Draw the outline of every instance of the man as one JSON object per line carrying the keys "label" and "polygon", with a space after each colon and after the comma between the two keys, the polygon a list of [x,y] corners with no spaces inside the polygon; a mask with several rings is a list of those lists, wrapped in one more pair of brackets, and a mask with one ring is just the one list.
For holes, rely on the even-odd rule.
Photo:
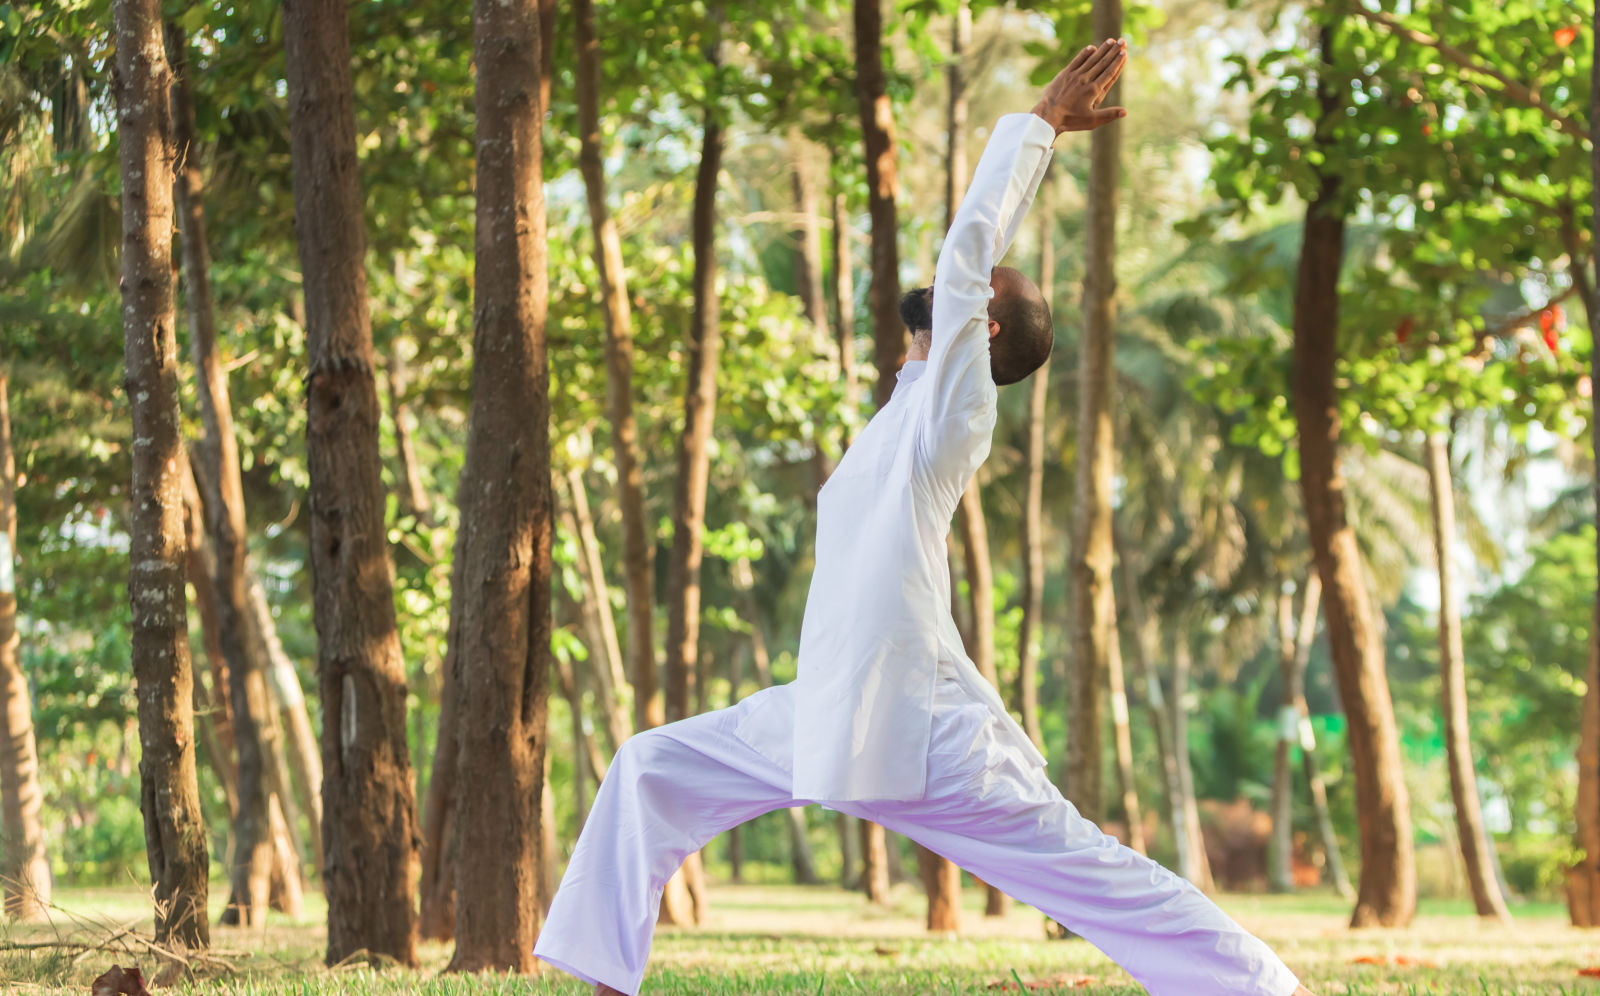
{"label": "man", "polygon": [[996,385],[1020,381],[1048,359],[1053,335],[1048,308],[1037,288],[1017,271],[995,267],[1022,223],[1059,134],[1098,127],[1125,116],[1123,109],[1099,107],[1126,60],[1125,43],[1114,40],[1084,49],[1048,86],[1032,114],[1011,114],[998,122],[943,247],[932,287],[906,295],[901,310],[915,337],[892,398],[862,432],[819,495],[816,564],[801,633],[798,680],[749,697],[738,706],[638,734],[622,746],[601,788],[534,952],[543,960],[595,984],[599,994],[638,994],[664,885],[686,856],[732,826],[781,807],[816,801],[905,834],[1076,931],[1117,960],[1156,996],[1309,996],[1281,961],[1186,882],[1107,836],[1078,814],[1045,777],[1042,758],[965,654],[953,619],[944,538],[965,486],[988,453],[996,414]]}

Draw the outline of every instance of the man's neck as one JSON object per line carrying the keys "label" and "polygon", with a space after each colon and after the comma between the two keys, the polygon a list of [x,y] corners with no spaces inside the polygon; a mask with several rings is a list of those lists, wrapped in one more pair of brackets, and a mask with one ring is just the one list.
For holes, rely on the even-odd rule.
{"label": "man's neck", "polygon": [[920,361],[927,361],[931,343],[931,333],[923,332],[913,335],[910,345],[905,358],[905,362]]}

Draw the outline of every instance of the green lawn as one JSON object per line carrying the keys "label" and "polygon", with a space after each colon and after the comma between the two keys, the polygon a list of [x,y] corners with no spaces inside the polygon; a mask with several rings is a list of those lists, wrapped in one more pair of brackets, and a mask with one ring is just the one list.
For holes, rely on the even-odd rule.
{"label": "green lawn", "polygon": [[[908,886],[898,886],[891,909],[870,909],[858,896],[827,888],[724,886],[712,891],[713,921],[702,931],[662,930],[645,991],[666,994],[885,994],[985,994],[1019,978],[1041,991],[1098,996],[1142,993],[1126,975],[1082,941],[1045,941],[1039,914],[1020,906],[1001,921],[982,917],[981,894],[968,893],[964,934],[953,938],[927,936],[921,929],[921,896]],[[1222,902],[1238,919],[1274,944],[1289,964],[1319,993],[1466,996],[1600,993],[1600,981],[1579,977],[1580,967],[1600,964],[1600,934],[1571,930],[1555,905],[1521,906],[1511,928],[1480,924],[1461,903],[1424,903],[1416,925],[1407,931],[1347,931],[1343,925],[1346,908],[1336,897],[1312,894],[1286,897],[1228,896]],[[262,994],[268,996],[539,993],[578,994],[587,989],[554,972],[535,979],[441,976],[448,949],[426,944],[421,972],[381,971],[363,965],[332,971],[321,967],[320,896],[314,896],[305,919],[276,918],[257,931],[214,928],[213,941],[237,971],[203,976],[185,988],[198,994]],[[56,900],[64,913],[55,924],[0,927],[0,941],[12,945],[54,938],[103,937],[135,921],[148,932],[148,910],[138,890],[67,890]],[[73,962],[69,952],[13,949],[0,953],[0,993],[84,993],[89,980],[126,954],[99,950]],[[142,960],[147,977],[156,973],[154,961]]]}

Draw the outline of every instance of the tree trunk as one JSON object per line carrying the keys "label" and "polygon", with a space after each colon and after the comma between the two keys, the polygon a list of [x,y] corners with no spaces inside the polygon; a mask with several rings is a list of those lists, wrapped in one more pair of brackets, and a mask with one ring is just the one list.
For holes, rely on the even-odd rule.
{"label": "tree trunk", "polygon": [[919,844],[917,850],[919,871],[927,898],[926,929],[931,933],[955,934],[961,930],[961,871],[955,864]]}
{"label": "tree trunk", "polygon": [[[1025,732],[1042,752],[1044,745],[1039,716],[1038,668],[1042,642],[1043,590],[1045,582],[1043,493],[1046,406],[1048,394],[1049,367],[1047,363],[1035,372],[1031,385],[1027,428],[1025,497],[1019,535],[1024,557],[1022,577],[1022,614],[1019,633],[1019,659],[1017,705]],[[1037,210],[1041,218],[1040,237],[1040,291],[1047,303],[1053,301],[1055,258],[1052,234],[1054,218],[1046,187]]]}
{"label": "tree trunk", "polygon": [[1130,644],[1134,657],[1134,669],[1142,677],[1148,724],[1155,736],[1157,753],[1161,767],[1167,821],[1173,831],[1179,874],[1194,882],[1198,874],[1185,819],[1182,779],[1172,737],[1172,717],[1168,710],[1155,660],[1156,635],[1138,586],[1138,575],[1133,558],[1114,523],[1113,541],[1121,571],[1122,591],[1126,601],[1132,637]]}
{"label": "tree trunk", "polygon": [[1455,536],[1454,494],[1448,437],[1441,431],[1429,432],[1425,443],[1432,509],[1432,521],[1440,596],[1439,641],[1445,743],[1457,832],[1464,865],[1478,916],[1510,921],[1510,914],[1494,874],[1489,841],[1482,817],[1471,747],[1463,647],[1453,559]]}
{"label": "tree trunk", "polygon": [[607,392],[623,532],[623,556],[628,626],[630,671],[634,696],[634,729],[650,729],[663,723],[664,714],[658,691],[653,630],[654,548],[643,489],[641,453],[632,401],[633,343],[630,312],[618,230],[606,201],[599,109],[601,55],[595,29],[593,0],[573,0],[577,48],[576,87],[581,145],[579,163],[585,185],[606,326]]}
{"label": "tree trunk", "polygon": [[873,317],[875,362],[878,377],[874,392],[875,404],[881,408],[891,398],[897,373],[906,354],[906,333],[898,314],[899,286],[898,228],[896,202],[898,191],[895,127],[883,63],[881,0],[853,0],[858,108],[864,140],[872,237],[871,260],[870,310]]}
{"label": "tree trunk", "polygon": [[847,890],[855,890],[859,885],[859,874],[857,870],[857,843],[860,835],[857,826],[858,820],[842,812],[835,812],[835,822],[841,856],[839,886]]}
{"label": "tree trunk", "polygon": [[[194,449],[195,477],[200,486],[214,555],[218,638],[228,666],[238,764],[238,804],[234,811],[234,849],[229,873],[232,895],[220,922],[249,927],[263,922],[269,905],[275,862],[283,852],[275,845],[271,815],[275,769],[275,717],[265,680],[265,664],[248,636],[247,579],[248,566],[247,531],[241,478],[226,375],[217,356],[215,320],[210,287],[202,181],[187,65],[187,40],[171,25],[167,31],[174,67],[170,98],[175,142],[182,155],[176,171],[176,198],[182,245],[184,292],[203,435]],[[279,878],[299,876],[297,856],[293,868],[279,871]]]}
{"label": "tree trunk", "polygon": [[889,888],[887,845],[886,834],[881,825],[862,819],[859,823],[861,838],[862,866],[861,885],[869,903],[887,905]]}
{"label": "tree trunk", "polygon": [[132,458],[129,597],[132,609],[131,656],[138,705],[141,804],[155,909],[155,935],[158,943],[199,948],[209,946],[207,842],[198,792],[185,590],[182,476],[185,463],[179,414],[171,234],[173,227],[173,146],[168,104],[169,70],[164,50],[160,4],[154,0],[117,0],[112,4],[122,207],[122,307],[125,341],[125,388],[131,411]]}
{"label": "tree trunk", "polygon": [[[1569,913],[1574,926],[1600,927],[1600,588],[1597,592],[1590,637],[1586,689],[1581,708],[1580,739],[1577,754],[1579,772],[1576,805],[1576,833],[1574,844],[1582,856],[1568,874]],[[1600,316],[1600,252],[1592,252],[1593,280],[1587,278],[1585,267],[1574,252],[1572,268],[1591,330]],[[1590,113],[1591,167],[1595,175],[1600,175],[1600,115]],[[1591,184],[1592,235],[1600,240],[1600,185]],[[1594,49],[1600,42],[1591,31],[1591,86],[1600,89],[1600,59],[1594,59]],[[1591,351],[1591,384],[1600,384],[1600,350]],[[1600,502],[1600,465],[1597,461],[1592,488],[1595,502]],[[1600,415],[1600,398],[1591,400],[1591,426]],[[1595,6],[1592,16],[1592,29],[1600,32],[1600,5]],[[1591,433],[1596,460],[1600,461],[1600,433]],[[1600,561],[1600,537],[1597,537],[1596,559]]]}
{"label": "tree trunk", "polygon": [[1295,664],[1293,674],[1293,697],[1298,719],[1303,772],[1309,787],[1320,840],[1324,851],[1325,863],[1325,880],[1331,882],[1339,896],[1349,899],[1355,896],[1344,867],[1339,842],[1335,833],[1328,804],[1325,784],[1321,776],[1315,752],[1316,742],[1304,689],[1306,673],[1315,636],[1322,589],[1319,577],[1313,568],[1306,581],[1306,593],[1302,602],[1300,619],[1296,631]]}
{"label": "tree trunk", "polygon": [[586,598],[583,613],[591,647],[591,671],[595,678],[595,688],[613,753],[632,734],[629,717],[621,702],[619,691],[626,686],[621,653],[600,551],[582,473],[574,467],[565,473],[569,497],[568,509],[569,527],[579,543],[579,575],[583,579]]}
{"label": "tree trunk", "polygon": [[1179,872],[1197,887],[1208,892],[1215,889],[1205,845],[1194,788],[1188,743],[1186,698],[1192,662],[1192,654],[1186,637],[1180,634],[1174,641],[1173,666],[1173,683],[1170,719],[1179,785],[1179,799],[1175,809],[1182,813],[1181,825],[1177,830],[1183,841],[1180,853],[1188,852],[1189,870]]}
{"label": "tree trunk", "polygon": [[294,798],[308,821],[313,865],[320,873],[324,865],[322,834],[322,762],[297,669],[281,644],[265,591],[258,575],[252,573],[248,580],[248,609],[253,620],[251,637],[263,643],[262,652],[268,664],[267,683],[278,709],[278,718],[285,735],[281,744],[293,782]]}
{"label": "tree trunk", "polygon": [[335,0],[288,0],[283,8],[295,210],[305,302],[308,363],[307,464],[309,469],[314,610],[323,723],[324,886],[328,905],[327,961],[333,965],[362,950],[411,966],[416,963],[415,888],[417,829],[405,716],[406,683],[397,630],[386,536],[378,431],[380,411],[376,388],[365,270],[366,238],[356,143],[347,6]]}
{"label": "tree trunk", "polygon": [[[1072,579],[1072,644],[1067,729],[1066,795],[1086,818],[1097,823],[1103,818],[1102,733],[1106,682],[1117,631],[1113,585],[1112,492],[1115,469],[1114,430],[1116,290],[1115,261],[1121,127],[1115,124],[1094,130],[1090,139],[1083,347],[1079,367],[1079,402],[1073,537],[1070,563]],[[1093,0],[1092,20],[1095,37],[1116,38],[1122,31],[1122,0]],[[1110,105],[1118,102],[1119,83],[1104,98]]]}
{"label": "tree trunk", "polygon": [[[1351,922],[1353,926],[1402,926],[1410,922],[1415,908],[1415,868],[1408,795],[1404,781],[1398,737],[1385,672],[1384,649],[1365,584],[1357,539],[1347,520],[1338,451],[1340,432],[1336,375],[1339,322],[1338,280],[1343,254],[1344,229],[1339,176],[1320,173],[1318,190],[1307,209],[1294,305],[1292,390],[1299,431],[1302,494],[1317,570],[1325,587],[1323,606],[1334,669],[1348,723],[1348,739],[1355,778],[1362,861],[1359,891]],[[1326,132],[1344,115],[1338,86],[1330,80],[1318,80],[1319,135],[1314,144],[1335,160],[1339,154]],[[1333,28],[1324,27],[1321,38],[1323,65],[1332,66]]]}
{"label": "tree trunk", "polygon": [[570,662],[554,654],[555,672],[562,694],[568,705],[571,716],[574,769],[574,794],[580,827],[585,820],[589,806],[586,784],[592,775],[596,782],[603,778],[607,765],[596,739],[591,733],[584,719],[582,687]]}
{"label": "tree trunk", "polygon": [[[849,413],[855,412],[857,403],[857,383],[855,347],[853,261],[849,213],[845,195],[836,181],[830,207],[830,217],[833,234],[830,245],[834,280],[834,330],[837,344],[839,368],[842,386],[842,411]],[[843,446],[848,447],[850,439],[848,423],[843,438]]]}
{"label": "tree trunk", "polygon": [[811,171],[808,153],[810,148],[799,128],[793,128],[788,139],[792,163],[792,179],[795,201],[800,223],[796,232],[795,259],[798,289],[805,317],[813,325],[819,346],[830,343],[830,333],[822,256],[820,216],[820,198]]}
{"label": "tree trunk", "polygon": [[[457,831],[456,796],[458,745],[457,699],[455,665],[459,614],[465,599],[452,599],[446,642],[447,650],[443,664],[437,737],[425,802],[421,854],[419,933],[422,938],[444,941],[453,940],[455,925],[455,865],[459,850]],[[452,577],[452,592],[460,592],[460,588],[453,585],[461,579],[459,564]]]}
{"label": "tree trunk", "polygon": [[397,338],[390,343],[386,359],[386,380],[391,419],[396,439],[396,448],[400,464],[398,477],[400,485],[398,496],[401,515],[412,515],[424,525],[434,525],[432,501],[424,485],[413,439],[415,419],[404,400],[409,381],[406,363]]}
{"label": "tree trunk", "polygon": [[[216,600],[213,584],[215,563],[205,525],[205,519],[191,462],[190,472],[183,483],[184,523],[187,549],[185,563],[188,580],[194,592],[194,607],[199,616],[202,644],[211,676],[211,687],[208,691],[198,677],[194,680],[197,725],[203,730],[208,729],[214,750],[211,757],[212,767],[227,800],[230,834],[237,803],[237,776],[226,663],[222,656],[218,631]],[[231,838],[227,851],[232,852]]]}
{"label": "tree trunk", "polygon": [[1112,713],[1115,751],[1121,801],[1127,824],[1127,846],[1142,854],[1146,853],[1142,811],[1136,791],[1131,739],[1130,719],[1119,635],[1114,631],[1108,649],[1108,690]]}
{"label": "tree trunk", "polygon": [[15,580],[15,556],[17,532],[15,496],[17,479],[10,426],[7,370],[0,368],[0,824],[5,844],[0,876],[3,881],[5,914],[12,919],[30,921],[44,917],[51,900],[52,884],[41,819],[42,796],[28,682],[20,663]]}
{"label": "tree trunk", "polygon": [[1270,808],[1272,828],[1268,844],[1267,878],[1270,891],[1277,893],[1294,892],[1293,867],[1293,837],[1292,826],[1293,804],[1292,750],[1299,724],[1299,714],[1294,701],[1294,678],[1296,637],[1293,593],[1286,582],[1280,582],[1277,597],[1276,626],[1281,694]]}
{"label": "tree trunk", "polygon": [[542,108],[539,101],[539,8],[535,0],[506,3],[479,0],[473,6],[477,133],[477,205],[472,402],[459,502],[461,527],[456,554],[462,581],[454,596],[467,599],[460,609],[455,660],[458,717],[472,721],[458,723],[456,778],[463,787],[455,802],[461,855],[496,855],[496,861],[457,860],[453,971],[534,971],[533,947],[543,915],[544,885],[547,707],[551,637],[552,503],[549,452],[549,382],[546,349],[547,255],[542,163]]}

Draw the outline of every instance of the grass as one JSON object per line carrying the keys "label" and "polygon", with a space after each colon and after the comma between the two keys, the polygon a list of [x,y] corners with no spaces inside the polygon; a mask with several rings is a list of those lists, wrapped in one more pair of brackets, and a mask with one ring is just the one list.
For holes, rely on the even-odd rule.
{"label": "grass", "polygon": [[[1036,991],[1096,996],[1129,996],[1143,992],[1118,968],[1082,941],[1047,942],[1039,914],[1021,906],[1000,920],[983,918],[981,893],[968,893],[961,937],[931,937],[921,929],[922,899],[911,887],[898,886],[889,909],[869,908],[859,896],[828,888],[725,886],[712,890],[712,922],[700,930],[661,930],[645,991],[673,996],[845,996],[856,993],[892,996],[983,994],[1020,979]],[[1335,897],[1315,893],[1284,897],[1227,896],[1222,904],[1245,925],[1268,940],[1317,993],[1352,996],[1509,996],[1600,993],[1600,981],[1578,976],[1579,968],[1600,963],[1600,935],[1567,928],[1562,909],[1552,904],[1521,906],[1511,927],[1480,923],[1463,903],[1424,903],[1414,927],[1401,931],[1344,929],[1347,906]],[[172,991],[217,996],[401,996],[493,996],[500,993],[577,995],[588,989],[553,970],[539,977],[463,977],[440,974],[449,954],[446,945],[425,944],[421,971],[384,970],[362,965],[331,971],[322,966],[321,896],[310,895],[303,918],[272,917],[264,929],[213,929],[213,941],[240,970],[178,984]],[[53,925],[0,926],[0,943],[27,943],[59,937],[100,939],[129,923],[149,932],[149,907],[139,889],[65,890],[56,900],[64,912]],[[93,977],[127,956],[99,950],[73,963],[70,952],[38,949],[0,951],[0,993],[82,994]]]}

